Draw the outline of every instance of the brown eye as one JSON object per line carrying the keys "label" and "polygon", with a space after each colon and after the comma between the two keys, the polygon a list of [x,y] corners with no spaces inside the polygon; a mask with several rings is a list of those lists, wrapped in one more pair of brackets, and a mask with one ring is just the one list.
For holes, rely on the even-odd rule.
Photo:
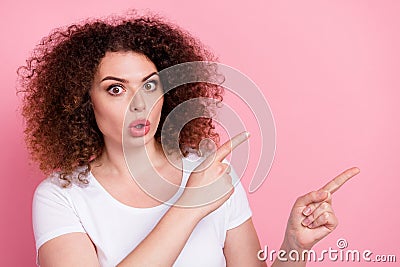
{"label": "brown eye", "polygon": [[110,86],[107,90],[110,94],[115,96],[118,95],[122,94],[124,92],[124,88],[120,85],[114,85]]}
{"label": "brown eye", "polygon": [[156,90],[157,86],[157,82],[155,81],[148,81],[150,82],[146,82],[143,86],[143,89],[146,91],[152,91]]}

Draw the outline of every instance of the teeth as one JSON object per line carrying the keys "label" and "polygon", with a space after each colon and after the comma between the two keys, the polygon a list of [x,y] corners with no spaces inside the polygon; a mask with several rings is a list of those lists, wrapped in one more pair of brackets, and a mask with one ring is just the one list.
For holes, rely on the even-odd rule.
{"label": "teeth", "polygon": [[144,127],[144,124],[139,124],[135,126],[135,128],[140,129]]}

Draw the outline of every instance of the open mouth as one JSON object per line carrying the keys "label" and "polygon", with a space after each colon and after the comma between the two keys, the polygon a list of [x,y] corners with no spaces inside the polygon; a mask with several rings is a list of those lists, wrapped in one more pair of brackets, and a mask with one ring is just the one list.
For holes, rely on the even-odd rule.
{"label": "open mouth", "polygon": [[129,126],[129,129],[132,136],[134,137],[138,137],[146,135],[149,132],[150,128],[150,123],[148,120],[142,119],[141,119],[133,121]]}
{"label": "open mouth", "polygon": [[133,127],[137,128],[135,129],[140,129],[146,126],[144,125],[146,124],[139,124]]}

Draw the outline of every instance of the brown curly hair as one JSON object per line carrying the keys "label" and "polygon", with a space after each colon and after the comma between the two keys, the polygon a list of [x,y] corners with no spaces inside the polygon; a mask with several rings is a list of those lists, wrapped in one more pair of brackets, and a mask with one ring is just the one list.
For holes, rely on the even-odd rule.
{"label": "brown curly hair", "polygon": [[[41,41],[34,50],[26,65],[18,69],[20,89],[18,91],[23,93],[22,115],[25,119],[25,139],[33,160],[37,161],[41,170],[45,173],[57,171],[65,186],[69,185],[74,177],[73,173],[78,166],[82,166],[77,176],[79,182],[88,183],[85,177],[90,170],[90,161],[101,155],[104,145],[103,137],[96,123],[89,94],[94,75],[102,58],[106,52],[131,51],[143,54],[154,63],[158,71],[180,63],[196,61],[216,61],[215,56],[202,45],[199,41],[184,30],[156,15],[138,15],[132,13],[128,16],[89,20],[82,23],[56,29]],[[204,97],[222,101],[223,89],[217,85],[199,82],[180,86],[165,93],[160,123],[154,138],[160,143],[161,138],[161,129],[167,116],[178,105],[190,99]],[[204,116],[190,121],[181,129],[166,129],[172,133],[165,136],[174,136],[173,132],[179,131],[179,149],[185,157],[190,149],[198,150],[200,141],[205,138],[209,138],[219,145],[219,137],[211,117],[212,108],[204,105],[193,108],[202,109]],[[164,150],[173,150],[177,140],[163,140]],[[186,114],[176,114],[182,118],[171,119],[178,123],[183,120]],[[185,110],[187,114],[193,111]]]}

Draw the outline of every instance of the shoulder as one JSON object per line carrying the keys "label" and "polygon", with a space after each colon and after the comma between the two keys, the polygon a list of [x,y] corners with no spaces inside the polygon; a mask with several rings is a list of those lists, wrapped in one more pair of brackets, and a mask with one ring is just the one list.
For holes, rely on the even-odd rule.
{"label": "shoulder", "polygon": [[59,205],[66,204],[71,201],[69,201],[69,192],[72,188],[64,188],[56,173],[49,176],[45,179],[39,183],[35,190],[33,197],[33,210],[34,212],[50,205]]}
{"label": "shoulder", "polygon": [[40,247],[48,241],[65,234],[75,232],[85,233],[86,232],[81,223],[77,206],[73,196],[77,186],[73,184],[68,187],[63,187],[63,182],[59,177],[59,173],[55,172],[39,183],[35,191],[32,203],[32,218],[33,230],[35,239],[37,255]]}
{"label": "shoulder", "polygon": [[88,184],[85,184],[79,181],[78,176],[82,169],[78,167],[73,173],[72,179],[71,179],[70,183],[62,179],[61,180],[60,172],[54,172],[47,177],[38,184],[35,190],[34,195],[34,201],[40,198],[45,198],[56,199],[62,197],[64,198],[68,196],[71,191],[75,191],[78,188],[84,188],[88,186]]}
{"label": "shoulder", "polygon": [[59,173],[58,172],[54,172],[38,184],[35,190],[34,197],[34,199],[38,197],[43,196],[47,194],[63,194],[65,190],[63,190],[64,188],[63,183],[59,177]]}

